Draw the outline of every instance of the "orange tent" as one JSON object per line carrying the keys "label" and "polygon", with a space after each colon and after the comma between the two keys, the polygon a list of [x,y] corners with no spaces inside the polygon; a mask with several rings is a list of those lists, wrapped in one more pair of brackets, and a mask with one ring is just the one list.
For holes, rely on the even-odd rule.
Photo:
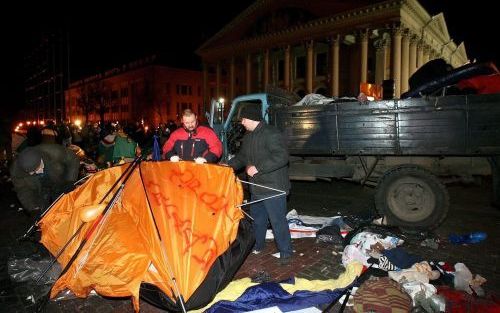
{"label": "orange tent", "polygon": [[[65,269],[52,288],[50,296],[54,297],[61,291],[68,289],[80,297],[86,297],[93,289],[102,296],[119,297],[132,296],[135,311],[139,311],[139,294],[142,283],[154,285],[176,304],[180,297],[187,302],[206,277],[213,263],[235,241],[242,213],[238,206],[243,200],[242,188],[230,167],[189,162],[134,162],[98,172],[72,192],[63,196],[39,222],[42,233],[41,241],[53,255],[57,255],[69,241],[58,261]],[[123,180],[119,184],[115,184],[119,179]]]}

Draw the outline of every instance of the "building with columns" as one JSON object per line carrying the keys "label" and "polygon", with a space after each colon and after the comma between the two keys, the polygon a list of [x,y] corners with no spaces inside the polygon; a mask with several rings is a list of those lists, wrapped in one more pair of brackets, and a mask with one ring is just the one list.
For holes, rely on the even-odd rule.
{"label": "building with columns", "polygon": [[204,100],[207,104],[210,98],[226,97],[230,99],[242,94],[265,91],[267,86],[281,87],[302,96],[309,93],[317,93],[330,96],[358,96],[360,83],[372,83],[381,85],[384,80],[394,80],[394,94],[397,98],[408,89],[408,78],[421,66],[434,58],[442,58],[456,68],[468,62],[464,43],[457,44],[450,38],[443,13],[431,16],[417,0],[391,0],[387,1],[359,0],[342,1],[336,0],[257,0],[200,47],[197,51],[203,62],[203,80]]}
{"label": "building with columns", "polygon": [[155,126],[170,120],[177,121],[180,114],[184,109],[190,108],[199,115],[203,117],[202,94],[202,75],[200,71],[173,68],[162,65],[156,64],[154,56],[132,62],[86,78],[73,82],[65,92],[66,118],[72,122],[79,119],[83,122],[112,121],[131,122],[142,121],[148,125]]}

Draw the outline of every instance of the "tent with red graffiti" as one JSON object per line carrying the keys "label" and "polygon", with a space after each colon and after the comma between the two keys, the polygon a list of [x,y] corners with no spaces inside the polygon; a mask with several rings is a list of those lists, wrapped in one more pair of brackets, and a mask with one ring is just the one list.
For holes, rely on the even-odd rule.
{"label": "tent with red graffiti", "polygon": [[136,160],[131,163],[104,170],[95,174],[75,190],[63,196],[43,215],[38,225],[42,232],[41,241],[56,258],[63,270],[50,291],[50,298],[67,289],[79,297],[86,297],[93,290],[104,297],[131,297],[135,311],[139,311],[139,298],[170,311],[185,311],[204,306],[223,288],[229,283],[253,246],[253,237],[249,223],[239,207],[243,199],[242,186],[229,167],[210,164],[197,164],[193,162],[157,162]]}

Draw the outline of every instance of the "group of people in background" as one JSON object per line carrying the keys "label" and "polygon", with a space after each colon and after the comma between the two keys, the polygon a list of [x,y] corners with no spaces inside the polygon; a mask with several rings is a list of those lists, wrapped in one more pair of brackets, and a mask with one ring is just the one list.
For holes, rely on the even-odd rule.
{"label": "group of people in background", "polygon": [[[78,178],[80,161],[71,146],[78,145],[101,167],[108,167],[112,165],[131,161],[139,155],[147,155],[152,154],[153,140],[158,140],[161,147],[161,158],[172,162],[193,161],[199,164],[220,162],[223,151],[223,145],[211,127],[201,125],[195,113],[188,109],[181,113],[181,127],[177,128],[172,123],[160,125],[154,132],[147,132],[140,122],[133,125],[107,124],[102,127],[97,124],[89,124],[81,129],[73,125],[48,123],[43,128],[31,127],[27,130],[27,139],[17,148],[18,156],[14,160],[11,167],[11,176],[14,188],[26,211],[37,212],[44,209],[62,193],[70,191]],[[281,190],[288,194],[290,187],[288,175],[288,151],[281,133],[275,128],[266,124],[258,107],[246,106],[240,113],[240,121],[247,131],[240,150],[228,163],[223,165],[230,166],[236,171],[243,169],[252,185],[250,189],[251,199],[257,203],[251,205],[250,213],[253,219],[256,242],[253,253],[258,253],[265,248],[265,238],[268,222],[272,225],[277,246],[280,252],[280,261],[284,264],[288,263],[293,253],[290,234],[286,217],[286,196],[268,198],[273,193],[272,188]],[[263,188],[258,185],[266,186],[271,188]]]}

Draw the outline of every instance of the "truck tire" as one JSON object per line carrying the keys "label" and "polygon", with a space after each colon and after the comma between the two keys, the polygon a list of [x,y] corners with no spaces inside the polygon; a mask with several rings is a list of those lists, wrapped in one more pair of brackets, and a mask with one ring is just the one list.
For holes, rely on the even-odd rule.
{"label": "truck tire", "polygon": [[388,171],[380,178],[375,195],[375,202],[377,210],[386,218],[388,224],[398,226],[406,230],[421,231],[430,230],[436,228],[446,218],[449,207],[449,195],[445,186],[430,172],[420,167],[413,165],[401,165]]}

